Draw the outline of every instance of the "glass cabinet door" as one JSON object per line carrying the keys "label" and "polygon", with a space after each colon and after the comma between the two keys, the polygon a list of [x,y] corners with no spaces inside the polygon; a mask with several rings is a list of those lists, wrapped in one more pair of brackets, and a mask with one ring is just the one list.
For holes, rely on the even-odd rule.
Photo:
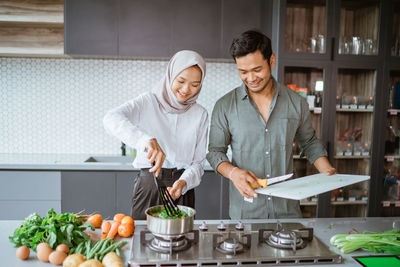
{"label": "glass cabinet door", "polygon": [[390,71],[389,98],[389,104],[385,145],[385,160],[383,180],[384,188],[382,202],[382,216],[400,216],[400,138],[400,71]]}
{"label": "glass cabinet door", "polygon": [[[322,101],[324,86],[324,69],[305,67],[284,67],[284,81],[285,85],[293,90],[306,99],[309,105],[311,119],[314,130],[315,129],[317,137],[320,138],[322,106]],[[293,151],[294,165],[296,177],[301,177],[318,173],[315,167],[309,163],[307,159],[302,154],[299,146],[295,141],[293,144]],[[304,199],[300,201],[303,217],[315,217],[316,215],[317,196]]]}
{"label": "glass cabinet door", "polygon": [[[370,150],[372,138],[372,129],[376,80],[376,70],[356,69],[338,69],[337,84],[335,136],[334,145],[335,149],[334,164],[338,173],[347,174],[366,175],[370,175]],[[368,181],[367,181],[331,191],[331,215],[335,217],[366,216],[366,207],[368,199]]]}
{"label": "glass cabinet door", "polygon": [[379,20],[379,1],[365,1],[343,0],[341,1],[340,20],[340,27],[338,51],[339,54],[366,55],[378,55],[378,48]]}
{"label": "glass cabinet door", "polygon": [[286,4],[285,27],[285,52],[303,52],[324,54],[326,51],[326,29],[327,25],[326,12],[326,0],[305,0],[301,1],[295,0],[287,0]]}

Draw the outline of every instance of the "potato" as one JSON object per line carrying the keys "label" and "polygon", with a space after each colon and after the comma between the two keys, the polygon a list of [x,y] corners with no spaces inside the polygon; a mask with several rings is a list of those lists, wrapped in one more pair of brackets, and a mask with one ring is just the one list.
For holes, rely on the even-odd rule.
{"label": "potato", "polygon": [[86,258],[84,255],[80,254],[74,254],[67,256],[63,262],[63,267],[78,267],[81,263],[85,262]]}
{"label": "potato", "polygon": [[106,254],[103,259],[102,262],[105,267],[123,267],[123,263],[121,257],[120,257],[114,252],[110,252]]}
{"label": "potato", "polygon": [[104,267],[104,266],[100,261],[93,259],[86,261],[80,264],[79,267]]}

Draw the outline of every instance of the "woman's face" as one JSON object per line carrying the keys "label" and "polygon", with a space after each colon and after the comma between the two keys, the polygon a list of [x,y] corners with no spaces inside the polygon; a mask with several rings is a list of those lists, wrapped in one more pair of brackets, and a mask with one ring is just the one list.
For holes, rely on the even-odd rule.
{"label": "woman's face", "polygon": [[178,74],[173,81],[172,86],[172,90],[179,103],[183,103],[198,93],[200,89],[202,74],[201,69],[197,66],[192,66],[187,68]]}

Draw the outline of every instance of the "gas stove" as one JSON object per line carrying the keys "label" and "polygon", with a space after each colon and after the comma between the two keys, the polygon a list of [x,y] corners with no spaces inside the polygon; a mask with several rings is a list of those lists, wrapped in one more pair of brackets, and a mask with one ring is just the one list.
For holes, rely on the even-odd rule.
{"label": "gas stove", "polygon": [[335,254],[324,244],[313,235],[313,229],[304,227],[301,223],[254,223],[244,224],[240,222],[234,223],[207,224],[203,223],[194,225],[193,231],[180,236],[170,236],[154,235],[143,225],[138,225],[133,236],[129,263],[130,267],[143,266],[221,266],[244,265],[249,266],[302,265],[339,264],[342,259],[340,255]]}

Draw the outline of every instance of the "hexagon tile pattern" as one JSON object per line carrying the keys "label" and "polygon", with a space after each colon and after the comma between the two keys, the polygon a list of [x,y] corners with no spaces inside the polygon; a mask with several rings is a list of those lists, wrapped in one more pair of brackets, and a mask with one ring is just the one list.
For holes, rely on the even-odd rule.
{"label": "hexagon tile pattern", "polygon": [[[105,154],[120,154],[120,141],[106,133],[102,124],[102,118],[107,111],[144,92],[151,90],[153,86],[164,74],[168,61],[145,60],[93,59],[26,58],[25,58],[14,58],[0,57],[0,153],[43,153],[78,154],[82,153]],[[241,83],[234,63],[208,62],[206,78],[198,102],[206,108],[211,116],[212,109],[217,99]]]}

